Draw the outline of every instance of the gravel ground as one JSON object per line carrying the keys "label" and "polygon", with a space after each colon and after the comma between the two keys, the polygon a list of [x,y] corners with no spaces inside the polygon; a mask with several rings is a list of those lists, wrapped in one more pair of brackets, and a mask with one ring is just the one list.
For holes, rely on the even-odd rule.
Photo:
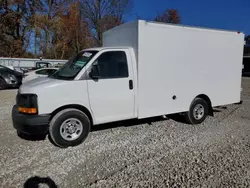
{"label": "gravel ground", "polygon": [[33,183],[45,183],[40,185],[44,188],[46,183],[53,187],[149,187],[250,187],[250,78],[243,78],[243,93],[242,98],[245,102],[241,105],[230,105],[225,108],[217,109],[214,118],[210,117],[201,125],[192,126],[169,119],[154,119],[105,125],[96,127],[83,144],[74,148],[60,149],[51,144],[48,138],[34,141],[19,138],[12,126],[10,114],[11,108],[15,101],[16,90],[0,91],[0,183],[0,187],[6,188],[19,187],[35,187]]}

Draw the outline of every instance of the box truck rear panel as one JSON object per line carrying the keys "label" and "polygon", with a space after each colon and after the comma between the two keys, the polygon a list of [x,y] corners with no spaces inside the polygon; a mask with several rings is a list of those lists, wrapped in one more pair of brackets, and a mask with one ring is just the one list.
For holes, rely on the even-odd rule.
{"label": "box truck rear panel", "polygon": [[205,94],[210,98],[213,106],[229,104],[240,101],[241,72],[242,66],[242,59],[244,35],[239,33],[202,29],[192,28],[151,23],[140,22],[139,27],[139,52],[138,56],[139,62],[139,98],[139,117],[143,118],[155,115],[167,114],[185,111],[188,111],[192,101],[198,94]]}

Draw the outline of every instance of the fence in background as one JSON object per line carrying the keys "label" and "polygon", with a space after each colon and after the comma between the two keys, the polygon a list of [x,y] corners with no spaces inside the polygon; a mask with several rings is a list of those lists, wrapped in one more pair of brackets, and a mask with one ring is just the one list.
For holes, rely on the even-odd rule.
{"label": "fence in background", "polygon": [[[0,57],[0,65],[7,66],[11,66],[15,68],[28,68],[35,67],[36,62],[41,61],[40,59],[23,58],[8,58]],[[51,63],[52,67],[53,66],[57,64],[63,64],[67,62],[67,60],[63,60],[47,59],[42,59],[42,61]]]}

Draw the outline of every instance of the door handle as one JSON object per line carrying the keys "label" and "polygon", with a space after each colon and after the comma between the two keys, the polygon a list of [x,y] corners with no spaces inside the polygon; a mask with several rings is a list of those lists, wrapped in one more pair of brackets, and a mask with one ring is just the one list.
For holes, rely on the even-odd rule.
{"label": "door handle", "polygon": [[132,90],[133,90],[133,81],[131,80],[129,80],[129,89]]}

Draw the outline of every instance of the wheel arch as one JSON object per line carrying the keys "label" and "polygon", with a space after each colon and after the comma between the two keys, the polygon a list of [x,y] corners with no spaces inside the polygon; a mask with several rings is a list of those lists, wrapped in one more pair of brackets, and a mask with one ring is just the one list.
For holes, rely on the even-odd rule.
{"label": "wheel arch", "polygon": [[51,121],[53,117],[59,112],[65,109],[72,108],[76,109],[81,111],[87,115],[90,121],[91,125],[93,125],[93,119],[92,115],[89,110],[85,107],[81,105],[77,104],[68,104],[70,105],[65,105],[58,108],[51,113],[51,115],[50,119]]}
{"label": "wheel arch", "polygon": [[201,94],[199,95],[198,95],[194,98],[200,98],[206,101],[209,106],[209,115],[211,116],[215,115],[213,113],[212,103],[209,97],[205,94]]}
{"label": "wheel arch", "polygon": [[7,83],[4,76],[0,75],[0,82],[3,82],[4,86],[4,87],[0,89],[1,90],[2,89],[6,89],[7,85],[6,87]]}
{"label": "wheel arch", "polygon": [[4,76],[0,75],[0,79],[6,82],[6,81]]}

